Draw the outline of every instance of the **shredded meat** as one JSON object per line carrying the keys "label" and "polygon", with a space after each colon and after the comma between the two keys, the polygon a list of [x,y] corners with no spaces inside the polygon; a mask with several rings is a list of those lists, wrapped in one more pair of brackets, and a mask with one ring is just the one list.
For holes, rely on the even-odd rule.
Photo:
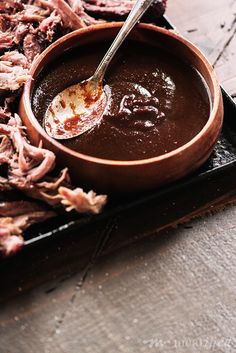
{"label": "shredded meat", "polygon": [[[25,130],[22,124],[21,120],[16,113],[15,116],[10,118],[8,125],[4,124],[0,124],[0,131],[3,135],[2,141],[0,147],[0,164],[8,164],[9,168],[8,178],[10,186],[19,189],[31,197],[42,200],[53,206],[61,204],[66,205],[68,210],[68,205],[80,212],[89,212],[91,207],[91,213],[96,213],[101,207],[100,203],[104,204],[105,197],[101,195],[101,198],[92,192],[88,193],[87,206],[86,206],[86,194],[80,189],[75,189],[71,195],[66,187],[64,193],[59,191],[62,186],[71,186],[67,168],[62,171],[60,176],[56,178],[49,177],[43,181],[41,181],[46,175],[50,171],[54,168],[55,156],[50,150],[43,149],[41,145],[37,147],[31,145],[28,141],[25,134]],[[68,204],[65,203],[67,194],[69,198]]]}
{"label": "shredded meat", "polygon": [[22,191],[27,195],[31,197],[36,199],[41,200],[54,207],[60,205],[61,201],[61,197],[58,193],[58,188],[63,185],[71,187],[70,180],[67,168],[63,169],[58,177],[46,177],[44,181],[35,183],[31,181],[25,181],[24,178],[14,178],[9,181],[11,186],[18,189]]}
{"label": "shredded meat", "polygon": [[4,32],[0,31],[0,51],[4,50],[9,49],[14,45],[14,36],[11,34],[7,32]]}
{"label": "shredded meat", "polygon": [[8,178],[3,178],[5,177],[0,176],[0,192],[7,191],[8,191],[12,190],[12,188],[9,183]]}
{"label": "shredded meat", "polygon": [[0,106],[0,122],[3,123],[7,123],[9,119],[11,116],[11,105],[13,101],[14,103],[15,98],[14,94],[11,94],[11,96],[4,99],[2,106]]}
{"label": "shredded meat", "polygon": [[50,42],[52,41],[56,32],[58,26],[62,26],[62,19],[60,15],[57,11],[58,10],[54,10],[50,15],[50,16],[44,19],[39,26],[39,30],[46,35],[47,40]]}
{"label": "shredded meat", "polygon": [[14,91],[19,89],[30,77],[28,74],[28,63],[26,57],[22,54],[16,50],[11,52],[6,52],[4,55],[0,56],[0,94],[10,90],[10,91]]}
{"label": "shredded meat", "polygon": [[[20,250],[24,244],[23,236],[19,236],[19,229],[18,227],[14,225],[14,220],[11,218],[0,218],[0,254],[1,252],[3,256],[8,256],[12,255]],[[18,235],[14,235],[14,233],[18,233]]]}
{"label": "shredded meat", "polygon": [[30,77],[27,70],[26,70],[21,66],[14,65],[10,62],[6,62],[2,61],[0,63],[0,94],[10,90],[13,91],[18,90]]}
{"label": "shredded meat", "polygon": [[48,11],[41,8],[41,7],[29,4],[25,4],[27,5],[24,5],[24,10],[17,15],[18,20],[24,22],[41,22],[49,13]]}
{"label": "shredded meat", "polygon": [[49,9],[50,10],[56,10],[60,15],[62,19],[64,26],[73,29],[78,29],[86,26],[84,22],[71,8],[66,1],[62,0],[38,0],[39,3],[44,7]]}
{"label": "shredded meat", "polygon": [[27,214],[35,213],[44,212],[48,211],[50,214],[51,210],[49,212],[48,208],[44,204],[32,201],[20,200],[22,201],[16,201],[0,202],[0,217],[12,217],[21,216]]}
{"label": "shredded meat", "polygon": [[45,180],[34,185],[34,197],[42,200],[46,202],[50,205],[52,206],[56,206],[60,204],[61,200],[61,198],[58,192],[58,189],[62,186],[72,187],[71,186],[70,179],[67,168],[63,169],[58,177],[46,177]]}
{"label": "shredded meat", "polygon": [[14,201],[12,202],[8,202],[0,203],[0,250],[2,254],[6,256],[14,254],[16,252],[23,246],[24,242],[22,235],[24,230],[34,223],[41,222],[56,216],[55,211],[49,210],[43,206],[34,202],[26,201]]}
{"label": "shredded meat", "polygon": [[37,37],[37,35],[32,33],[28,33],[24,38],[23,43],[23,47],[24,53],[29,63],[32,63],[35,58],[41,53],[42,49]]}
{"label": "shredded meat", "polygon": [[82,188],[77,188],[73,190],[69,189],[65,187],[60,187],[59,190],[59,194],[62,198],[61,202],[65,207],[66,205],[66,211],[70,211],[75,210],[80,213],[87,213],[96,214],[100,213],[102,209],[106,203],[107,199],[107,195],[96,195],[96,193],[92,191],[85,193]]}
{"label": "shredded meat", "polygon": [[68,0],[68,2],[73,11],[80,17],[87,26],[100,22],[102,21],[98,21],[92,17],[88,15],[85,11],[82,0]]}
{"label": "shredded meat", "polygon": [[30,144],[27,140],[21,120],[19,116],[16,113],[13,119],[13,117],[9,120],[8,127],[8,134],[10,137],[16,153],[13,156],[11,160],[9,165],[10,169],[10,179],[22,179],[23,177],[24,182],[30,181],[34,182],[37,181],[43,177],[50,171],[53,169],[55,162],[55,157],[54,153],[48,150],[44,149],[40,146],[36,147]]}
{"label": "shredded meat", "polygon": [[25,69],[29,68],[29,64],[26,57],[21,53],[20,53],[16,50],[12,51],[5,52],[5,54],[0,57],[0,60],[3,61],[9,62],[16,66],[21,66]]}
{"label": "shredded meat", "polygon": [[122,17],[127,16],[127,15],[133,7],[134,1],[130,0],[89,0],[87,1],[83,1],[83,5],[86,10],[90,13],[96,16],[105,17]]}
{"label": "shredded meat", "polygon": [[23,2],[25,1],[19,0],[5,0],[0,3],[0,11],[15,10],[22,10],[23,8]]}
{"label": "shredded meat", "polygon": [[1,140],[0,147],[0,164],[10,163],[10,161],[13,155],[14,151],[13,152],[13,147],[9,138],[5,135],[4,134]]}
{"label": "shredded meat", "polygon": [[14,34],[14,40],[15,44],[19,44],[23,41],[25,36],[31,31],[32,31],[32,27],[27,23],[23,23],[19,22],[14,28],[13,32]]}
{"label": "shredded meat", "polygon": [[[103,18],[109,20],[113,19],[114,20],[124,19],[128,15],[132,8],[134,4],[135,0],[87,0],[85,1],[83,0],[83,6],[86,11],[92,16],[96,18]],[[154,0],[152,4],[145,15],[145,18],[151,22],[156,20],[164,14],[167,0]]]}

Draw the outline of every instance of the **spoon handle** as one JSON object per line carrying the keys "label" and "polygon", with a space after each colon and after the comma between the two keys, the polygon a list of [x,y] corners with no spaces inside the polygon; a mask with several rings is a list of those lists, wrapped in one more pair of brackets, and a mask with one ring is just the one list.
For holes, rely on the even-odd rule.
{"label": "spoon handle", "polygon": [[132,9],[130,13],[119,32],[114,40],[112,44],[103,58],[100,64],[94,74],[92,79],[97,82],[101,82],[103,79],[108,66],[122,43],[135,25],[139,20],[154,0],[137,0]]}

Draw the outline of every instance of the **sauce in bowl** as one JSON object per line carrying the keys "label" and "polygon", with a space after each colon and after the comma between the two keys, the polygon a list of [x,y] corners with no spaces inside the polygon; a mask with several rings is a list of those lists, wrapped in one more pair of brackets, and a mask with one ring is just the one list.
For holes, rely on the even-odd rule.
{"label": "sauce in bowl", "polygon": [[[167,153],[185,144],[198,134],[207,122],[210,112],[210,104],[206,85],[197,71],[186,63],[164,50],[157,47],[151,46],[136,42],[128,41],[121,47],[105,77],[104,88],[107,95],[107,105],[100,123],[85,133],[78,137],[60,142],[72,149],[84,154],[105,159],[125,161],[146,159]],[[94,72],[110,43],[105,43],[69,50],[40,73],[32,95],[32,106],[33,112],[41,124],[48,106],[54,96],[67,87],[90,77]],[[69,122],[68,128],[77,122]]]}

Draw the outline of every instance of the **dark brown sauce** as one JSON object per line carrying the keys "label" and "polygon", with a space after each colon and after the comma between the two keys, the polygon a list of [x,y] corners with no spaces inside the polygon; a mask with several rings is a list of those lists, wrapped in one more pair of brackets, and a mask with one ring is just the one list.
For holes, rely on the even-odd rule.
{"label": "dark brown sauce", "polygon": [[[181,146],[189,141],[201,130],[208,120],[210,109],[209,97],[204,83],[197,71],[173,55],[158,48],[132,42],[128,42],[120,49],[118,57],[111,67],[105,78],[105,88],[108,98],[108,104],[100,124],[78,137],[62,142],[66,146],[79,152],[96,157],[118,160],[135,160],[144,159],[164,154]],[[41,124],[46,110],[53,97],[67,87],[90,77],[94,72],[105,52],[109,44],[96,45],[75,49],[64,54],[56,61],[41,73],[32,96],[32,103],[33,111]],[[77,116],[66,123],[66,129],[75,129],[79,118]],[[88,104],[95,98],[89,95]]]}

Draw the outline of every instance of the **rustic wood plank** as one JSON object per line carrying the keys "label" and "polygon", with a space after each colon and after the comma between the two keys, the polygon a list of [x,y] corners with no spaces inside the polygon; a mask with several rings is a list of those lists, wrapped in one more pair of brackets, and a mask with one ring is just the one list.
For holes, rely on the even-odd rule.
{"label": "rustic wood plank", "polygon": [[121,252],[101,260],[93,269],[83,287],[83,291],[78,294],[73,306],[64,319],[54,340],[59,352],[67,351],[76,352],[79,343],[82,352],[149,352],[151,347],[154,351],[169,353],[174,351],[174,346],[179,345],[175,351],[182,352],[209,352],[209,345],[212,344],[211,352],[233,352],[236,344],[235,339],[236,319],[234,314],[236,309],[235,293],[236,289],[236,280],[235,271],[236,259],[235,224],[236,208],[231,208],[212,217],[193,222],[187,226],[146,240],[140,244],[132,246]]}
{"label": "rustic wood plank", "polygon": [[219,80],[226,90],[236,99],[236,68],[235,64],[236,46],[236,0],[223,0],[219,1],[211,0],[207,1],[201,0],[194,0],[189,2],[177,1],[170,2],[167,13],[181,31],[182,34],[200,48],[205,54],[209,60],[214,66]]}
{"label": "rustic wood plank", "polygon": [[[236,270],[236,207],[229,207],[220,213],[197,220],[173,230],[162,232],[108,256],[104,256],[95,261],[101,253],[95,251],[95,258],[91,255],[87,265],[63,281],[58,278],[2,305],[0,312],[0,353],[24,353],[41,352],[45,353],[114,352],[207,353],[233,353],[236,349],[235,333],[236,329]],[[219,75],[232,94],[236,88],[234,77],[236,70],[234,63],[235,47],[235,39],[232,35],[234,28],[235,1],[229,0],[214,1],[193,0],[188,2],[183,0],[176,0],[169,3],[169,14],[180,30],[203,49],[215,65]]]}
{"label": "rustic wood plank", "polygon": [[236,0],[219,0],[221,1],[210,0],[206,1],[202,0],[194,0],[187,2],[180,0],[175,1],[169,2],[167,13],[174,22],[181,33],[199,47],[207,56],[212,63],[214,63],[222,52],[229,39],[233,34],[235,29]]}
{"label": "rustic wood plank", "polygon": [[228,46],[225,49],[220,59],[216,64],[215,67],[217,74],[221,83],[227,90],[229,94],[231,94],[234,99],[236,98],[236,64],[235,66],[236,60],[236,24],[235,27],[234,35]]}
{"label": "rustic wood plank", "polygon": [[178,345],[176,352],[216,352],[234,353],[236,321],[235,315],[236,305],[235,295],[236,287],[235,267],[236,263],[236,226],[235,222],[236,208],[231,206],[223,212],[190,223],[186,226],[154,236],[100,260],[88,274],[87,280],[81,285],[81,273],[61,283],[54,291],[48,292],[49,283],[23,296],[17,301],[10,302],[1,309],[0,317],[1,343],[0,351],[4,353],[32,353],[36,346],[39,351],[52,353],[73,352],[145,352],[156,351],[166,353],[173,352],[173,346]]}

